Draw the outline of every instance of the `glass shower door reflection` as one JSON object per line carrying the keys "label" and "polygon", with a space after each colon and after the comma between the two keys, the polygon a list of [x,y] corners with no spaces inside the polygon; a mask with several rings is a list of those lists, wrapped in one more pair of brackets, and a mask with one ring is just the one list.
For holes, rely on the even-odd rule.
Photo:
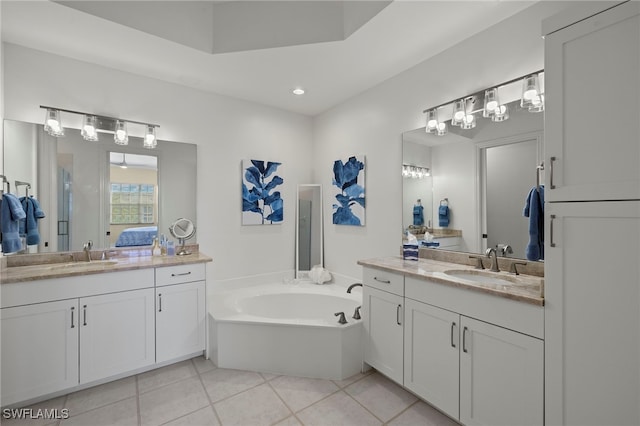
{"label": "glass shower door reflection", "polygon": [[70,221],[72,205],[72,184],[71,173],[67,170],[59,166],[57,183],[58,187],[57,193],[58,217],[57,228],[58,242],[57,251],[70,251]]}

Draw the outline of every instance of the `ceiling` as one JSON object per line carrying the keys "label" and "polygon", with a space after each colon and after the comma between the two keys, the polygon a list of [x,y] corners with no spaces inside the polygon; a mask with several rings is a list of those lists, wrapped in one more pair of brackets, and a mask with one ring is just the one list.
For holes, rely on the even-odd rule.
{"label": "ceiling", "polygon": [[[2,8],[2,41],[8,42],[205,91],[221,94],[311,116],[321,113],[532,5],[533,1],[482,0],[466,1],[287,1],[121,1],[79,1],[67,2],[2,0],[0,4]],[[303,87],[307,93],[301,96],[292,95],[292,89]]]}

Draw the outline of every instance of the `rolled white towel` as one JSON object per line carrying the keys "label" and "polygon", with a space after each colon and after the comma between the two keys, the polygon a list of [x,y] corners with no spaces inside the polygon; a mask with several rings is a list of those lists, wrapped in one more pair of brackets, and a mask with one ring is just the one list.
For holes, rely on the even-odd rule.
{"label": "rolled white towel", "polygon": [[329,271],[319,265],[314,265],[309,272],[309,277],[311,281],[317,284],[323,284],[330,281],[332,277]]}

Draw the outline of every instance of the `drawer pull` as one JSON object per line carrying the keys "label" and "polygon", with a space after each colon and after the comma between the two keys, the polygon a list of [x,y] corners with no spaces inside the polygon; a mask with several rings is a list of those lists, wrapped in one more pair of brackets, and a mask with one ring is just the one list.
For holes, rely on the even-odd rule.
{"label": "drawer pull", "polygon": [[84,317],[83,322],[83,326],[87,326],[87,305],[83,305],[83,315]]}
{"label": "drawer pull", "polygon": [[401,304],[397,305],[397,315],[396,322],[397,320],[397,325],[402,325],[400,318],[400,316]]}
{"label": "drawer pull", "polygon": [[162,312],[162,300],[161,296],[163,295],[159,294],[158,293],[159,305],[159,311],[157,312]]}
{"label": "drawer pull", "polygon": [[452,322],[451,327],[451,345],[453,348],[457,348],[456,347],[454,340],[454,328],[456,327],[456,323],[454,322]]}
{"label": "drawer pull", "polygon": [[389,280],[379,279],[378,277],[374,277],[374,281],[375,280],[379,282],[387,284],[391,284],[391,281]]}
{"label": "drawer pull", "polygon": [[554,228],[553,226],[554,220],[556,217],[556,215],[552,214],[550,216],[550,247],[556,247],[556,245],[554,241]]}
{"label": "drawer pull", "polygon": [[71,307],[71,327],[72,329],[75,328],[74,319],[74,315],[75,307]]}
{"label": "drawer pull", "polygon": [[175,274],[177,273],[172,273],[171,275],[172,277],[183,276],[190,275],[191,273],[191,271],[183,273],[181,273]]}

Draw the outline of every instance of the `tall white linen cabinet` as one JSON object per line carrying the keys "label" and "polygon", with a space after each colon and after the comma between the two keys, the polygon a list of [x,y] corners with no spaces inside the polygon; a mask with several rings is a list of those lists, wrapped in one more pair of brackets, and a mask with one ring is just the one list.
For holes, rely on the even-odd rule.
{"label": "tall white linen cabinet", "polygon": [[594,3],[579,10],[575,9],[542,22],[545,41],[545,196],[545,424],[550,425],[640,425],[640,2],[631,1],[623,3]]}

